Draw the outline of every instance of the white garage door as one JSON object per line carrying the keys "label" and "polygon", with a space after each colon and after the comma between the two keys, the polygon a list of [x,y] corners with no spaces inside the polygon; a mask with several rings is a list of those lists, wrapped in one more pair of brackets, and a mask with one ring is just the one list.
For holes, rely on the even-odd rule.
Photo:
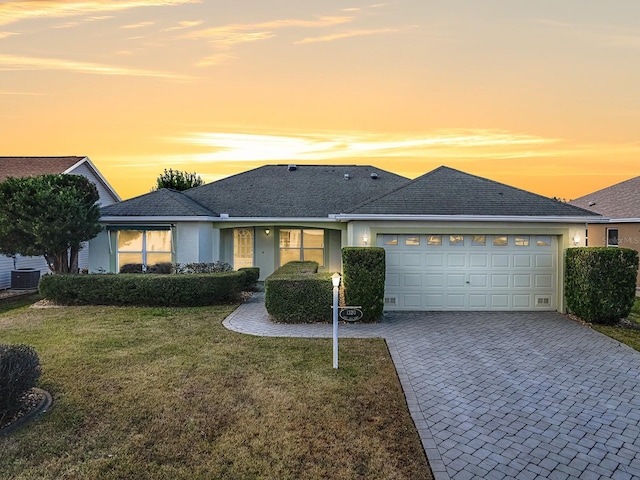
{"label": "white garage door", "polygon": [[556,237],[547,235],[478,235],[465,234],[437,235],[385,235],[378,235],[377,245],[386,249],[386,264],[385,309],[393,310],[556,310],[556,295],[558,266]]}

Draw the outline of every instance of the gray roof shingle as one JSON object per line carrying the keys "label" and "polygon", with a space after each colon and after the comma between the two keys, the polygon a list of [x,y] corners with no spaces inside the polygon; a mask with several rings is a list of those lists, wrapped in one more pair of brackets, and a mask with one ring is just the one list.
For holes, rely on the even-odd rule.
{"label": "gray roof shingle", "polygon": [[408,182],[407,178],[370,166],[342,165],[300,165],[291,170],[288,165],[267,165],[183,192],[187,196],[218,214],[227,213],[230,217],[313,218],[326,218],[329,214],[341,213],[367,199],[376,197],[391,189]]}
{"label": "gray roof shingle", "polygon": [[174,190],[164,188],[134,198],[107,206],[101,209],[101,216],[166,216],[170,217],[191,216],[213,216],[213,213],[206,208],[184,195],[183,192],[179,192]]}
{"label": "gray roof shingle", "polygon": [[570,217],[595,216],[592,212],[542,196],[487,179],[462,172],[445,166],[442,166],[379,197],[363,203],[347,212],[351,214],[412,215],[438,215],[493,216],[506,217],[517,216]]}
{"label": "gray roof shingle", "polygon": [[590,210],[596,212],[609,218],[640,218],[640,176],[638,176],[605,188],[585,195],[569,202],[572,205]]}

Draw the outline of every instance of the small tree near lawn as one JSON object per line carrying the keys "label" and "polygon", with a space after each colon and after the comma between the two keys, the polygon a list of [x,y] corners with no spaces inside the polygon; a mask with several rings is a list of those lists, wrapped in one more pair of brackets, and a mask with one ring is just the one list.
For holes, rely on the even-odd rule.
{"label": "small tree near lawn", "polygon": [[0,183],[0,253],[10,256],[18,254],[26,256],[44,256],[51,271],[55,273],[76,273],[78,269],[78,256],[82,243],[96,236],[101,230],[99,223],[99,207],[97,203],[99,196],[96,186],[85,177],[77,175],[57,174],[49,174],[31,177],[9,178]]}

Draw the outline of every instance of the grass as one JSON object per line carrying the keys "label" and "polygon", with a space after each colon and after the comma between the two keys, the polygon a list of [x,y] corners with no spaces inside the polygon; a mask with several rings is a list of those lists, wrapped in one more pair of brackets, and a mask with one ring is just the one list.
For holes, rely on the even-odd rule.
{"label": "grass", "polygon": [[640,352],[640,297],[636,297],[635,301],[628,319],[631,323],[636,325],[638,328],[627,328],[619,326],[608,326],[593,324],[592,327],[596,330],[629,346]]}
{"label": "grass", "polygon": [[25,308],[18,305],[0,314],[0,343],[27,343],[37,349],[44,369],[39,385],[51,393],[55,404],[44,416],[0,440],[0,478],[23,479],[365,479],[430,479],[431,474],[385,343],[377,339],[340,339],[340,370],[332,369],[331,339],[282,339],[247,336],[226,330],[220,323],[236,306],[225,306],[181,309],[102,307]]}

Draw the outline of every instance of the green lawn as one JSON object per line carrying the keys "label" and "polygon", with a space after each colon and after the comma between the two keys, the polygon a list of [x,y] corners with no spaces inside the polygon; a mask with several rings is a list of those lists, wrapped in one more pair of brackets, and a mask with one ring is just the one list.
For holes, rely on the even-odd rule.
{"label": "green lawn", "polygon": [[[640,328],[636,329],[628,328],[623,328],[619,326],[606,326],[594,324],[591,326],[596,330],[621,342],[639,351],[640,351]],[[640,327],[640,297],[636,297],[632,310],[628,318],[628,320]]]}
{"label": "green lawn", "polygon": [[179,309],[159,308],[78,307],[37,309],[19,306],[25,299],[9,308],[0,302],[0,343],[26,343],[37,348],[44,369],[39,386],[49,391],[55,400],[52,409],[34,422],[0,440],[0,478],[28,479],[429,479],[431,474],[385,343],[377,339],[342,339],[340,343],[340,370],[333,370],[331,339],[276,339],[249,336],[227,331],[220,323],[236,306]]}

